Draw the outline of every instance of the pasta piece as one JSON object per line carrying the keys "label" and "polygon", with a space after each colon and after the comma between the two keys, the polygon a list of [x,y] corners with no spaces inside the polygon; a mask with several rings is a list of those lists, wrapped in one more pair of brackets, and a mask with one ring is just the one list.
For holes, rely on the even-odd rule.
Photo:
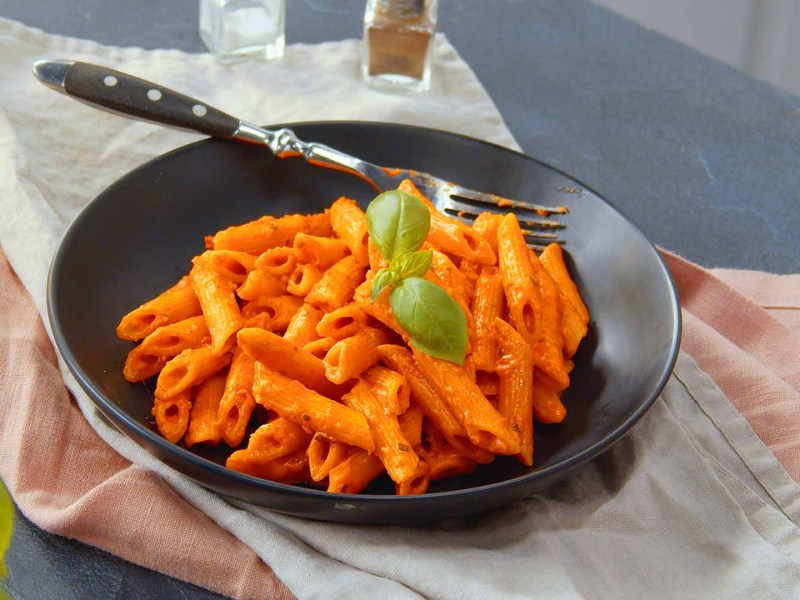
{"label": "pasta piece", "polygon": [[412,405],[404,412],[398,416],[398,421],[402,432],[404,436],[408,441],[412,448],[418,451],[422,444],[422,431],[424,416],[420,408],[416,405]]}
{"label": "pasta piece", "polygon": [[315,328],[326,313],[306,303],[304,303],[295,313],[292,317],[283,336],[286,340],[290,341],[298,347],[302,347],[306,344],[319,338]]}
{"label": "pasta piece", "polygon": [[262,461],[244,451],[236,451],[226,460],[226,466],[232,470],[259,478],[286,484],[311,481],[308,465],[308,460],[303,449],[295,453],[272,460]]}
{"label": "pasta piece", "polygon": [[496,396],[499,392],[499,379],[496,372],[477,371],[476,382],[479,388],[484,395],[485,396]]}
{"label": "pasta piece", "polygon": [[267,250],[258,257],[255,264],[256,269],[275,276],[287,276],[293,272],[297,264],[297,260],[291,247],[282,246]]}
{"label": "pasta piece", "polygon": [[328,476],[329,483],[327,491],[332,493],[353,494],[359,493],[384,471],[383,463],[376,455],[370,454],[362,450],[356,450],[344,461],[331,469]]}
{"label": "pasta piece", "polygon": [[474,445],[470,440],[464,426],[455,416],[444,399],[421,372],[409,351],[404,347],[393,345],[382,345],[378,347],[378,352],[384,363],[404,376],[411,390],[411,399],[420,409],[427,419],[431,421],[453,447],[458,449],[460,453],[482,463],[490,462],[492,457],[490,452]]}
{"label": "pasta piece", "polygon": [[342,392],[341,388],[328,380],[325,376],[325,368],[322,360],[298,348],[290,341],[271,332],[255,328],[241,329],[237,337],[238,343],[242,350],[253,359],[266,365],[270,368],[300,382],[305,386],[325,396],[332,398],[339,398]]}
{"label": "pasta piece", "polygon": [[[501,214],[489,212],[481,212],[472,224],[472,229],[481,235],[489,244],[496,256],[497,254],[497,229],[503,217]],[[464,276],[470,288],[471,298],[474,294],[475,286],[482,269],[482,265],[466,260],[462,260],[459,269]],[[474,297],[472,300],[474,304]]]}
{"label": "pasta piece", "polygon": [[143,381],[152,377],[159,373],[163,369],[167,362],[167,358],[146,353],[140,345],[135,347],[128,353],[123,370],[123,377],[129,382],[133,383]]}
{"label": "pasta piece", "polygon": [[412,477],[400,483],[395,484],[396,494],[401,496],[412,495],[417,495],[426,493],[428,489],[430,481],[430,468],[425,460],[420,459],[416,469]]}
{"label": "pasta piece", "polygon": [[364,279],[364,269],[353,256],[347,256],[325,271],[322,277],[306,296],[306,301],[316,307],[328,312],[345,305],[352,299],[355,289]]}
{"label": "pasta piece", "polygon": [[533,349],[541,336],[541,299],[539,289],[535,284],[533,268],[531,265],[528,250],[517,220],[513,214],[507,214],[498,229],[498,260],[511,322],[515,328]]}
{"label": "pasta piece", "polygon": [[216,271],[226,278],[237,283],[242,283],[254,268],[256,256],[243,252],[231,250],[212,250],[204,253],[205,256]]}
{"label": "pasta piece", "polygon": [[296,235],[293,245],[293,251],[298,262],[302,264],[309,264],[315,266],[321,270],[325,270],[346,256],[350,252],[345,242],[339,239],[311,235],[301,232]]}
{"label": "pasta piece", "polygon": [[242,225],[230,227],[215,234],[212,239],[212,247],[216,250],[238,250],[254,255],[258,255],[269,249],[280,246],[290,245],[297,233],[301,231],[312,235],[327,236],[331,235],[330,220],[327,213],[301,215],[297,214],[280,217],[266,216]]}
{"label": "pasta piece", "polygon": [[542,306],[540,313],[541,319],[540,336],[533,350],[534,364],[558,384],[560,391],[569,386],[569,376],[566,370],[563,353],[563,341],[561,331],[561,321],[562,315],[560,297],[556,284],[541,264],[539,259],[534,252],[530,251],[530,260],[534,275],[534,281],[539,290]]}
{"label": "pasta piece", "polygon": [[496,454],[514,455],[520,451],[520,440],[518,435],[498,411],[494,409],[462,367],[441,359],[434,358],[414,348],[414,360],[425,377],[444,399],[455,416],[461,422],[473,444]]}
{"label": "pasta piece", "polygon": [[251,302],[244,307],[241,312],[243,318],[250,319],[259,314],[265,315],[264,319],[261,323],[261,328],[273,331],[284,331],[289,325],[293,317],[303,304],[303,299],[289,294],[279,296]]}
{"label": "pasta piece", "polygon": [[387,413],[393,415],[401,415],[409,409],[410,389],[404,376],[396,371],[380,365],[375,365],[364,372],[363,377],[372,391],[381,403]]}
{"label": "pasta piece", "polygon": [[448,217],[438,211],[428,198],[426,198],[410,180],[405,180],[398,186],[399,190],[413,194],[425,203],[431,214],[430,229],[427,240],[441,251],[483,265],[494,265],[497,259],[489,244],[482,237],[463,222]]}
{"label": "pasta piece", "polygon": [[204,316],[201,315],[160,327],[144,339],[139,347],[143,353],[168,358],[176,355],[188,348],[196,348],[211,344],[211,338]]}
{"label": "pasta piece", "polygon": [[156,394],[152,411],[160,435],[172,443],[178,443],[183,436],[188,426],[191,407],[190,394],[187,390],[170,397],[164,397]]}
{"label": "pasta piece", "polygon": [[338,384],[342,384],[361,375],[368,368],[378,362],[379,358],[377,347],[387,341],[386,335],[382,331],[372,328],[367,328],[351,336],[338,341],[330,349],[325,356],[324,361],[325,374],[328,380]]}
{"label": "pasta piece", "polygon": [[448,445],[446,445],[433,451],[423,453],[424,460],[429,468],[429,476],[430,480],[438,480],[450,478],[468,474],[474,471],[477,467],[478,463],[458,453],[455,449]]}
{"label": "pasta piece", "polygon": [[189,282],[188,277],[184,277],[173,286],[125,315],[121,320],[116,329],[116,333],[119,338],[132,341],[137,341],[145,337],[160,327],[172,323],[180,321],[193,316],[200,315],[202,311],[200,304]]}
{"label": "pasta piece", "polygon": [[322,277],[323,271],[311,264],[301,264],[296,267],[294,272],[289,277],[287,288],[287,293],[304,298]]}
{"label": "pasta piece", "polygon": [[314,482],[319,482],[325,479],[333,468],[342,463],[351,453],[352,447],[342,442],[333,442],[327,439],[322,435],[316,434],[308,445],[307,452],[311,477]]}
{"label": "pasta piece", "polygon": [[498,269],[494,267],[484,268],[476,283],[472,307],[475,324],[475,342],[472,349],[471,357],[476,370],[485,371],[494,371],[496,367],[497,347],[497,338],[495,324],[495,320],[503,314],[505,310],[503,281]]}
{"label": "pasta piece", "polygon": [[563,253],[560,245],[554,243],[547,246],[540,256],[541,263],[558,287],[563,309],[562,318],[562,335],[564,343],[564,354],[568,359],[574,355],[581,341],[587,333],[590,315],[578,292],[577,287],[570,276],[563,258]]}
{"label": "pasta piece", "polygon": [[391,479],[396,483],[400,483],[413,477],[419,462],[419,458],[408,441],[403,435],[396,417],[387,414],[380,402],[374,395],[365,381],[360,380],[350,392],[342,397],[342,401],[345,405],[356,410],[365,416],[375,443],[375,454],[379,457]]}
{"label": "pasta piece", "polygon": [[229,364],[231,354],[216,355],[209,346],[196,349],[187,349],[168,361],[160,373],[157,380],[155,395],[164,398],[168,398],[178,395],[216,373]]}
{"label": "pasta piece", "polygon": [[499,380],[498,411],[503,415],[520,437],[521,449],[516,457],[523,465],[531,466],[533,453],[533,410],[532,406],[533,396],[533,380],[534,366],[531,348],[517,331],[510,325],[501,319],[496,321],[501,358],[497,366]]}
{"label": "pasta piece", "polygon": [[368,239],[367,223],[365,213],[358,205],[356,201],[345,197],[341,197],[331,204],[330,213],[330,219],[332,228],[338,237],[344,242],[359,265],[364,266],[369,264],[367,247]]}
{"label": "pasta piece", "polygon": [[317,333],[322,337],[329,337],[338,340],[351,336],[366,328],[367,324],[368,316],[357,302],[351,302],[324,315],[316,327]]}
{"label": "pasta piece", "polygon": [[192,287],[200,303],[212,340],[211,348],[215,353],[220,354],[228,350],[233,337],[242,325],[242,318],[234,292],[235,284],[222,277],[213,267],[205,256],[200,256],[193,259],[193,265],[190,276]]}
{"label": "pasta piece", "polygon": [[338,340],[332,339],[334,338],[324,337],[307,343],[301,348],[306,352],[324,361],[324,358],[333,346]]}
{"label": "pasta piece", "polygon": [[330,440],[343,442],[364,449],[371,454],[375,449],[375,443],[365,417],[359,412],[321,395],[306,387],[301,383],[274,371],[269,371],[264,365],[258,364],[256,370],[256,382],[254,386],[255,397],[259,404],[312,431],[324,433]]}
{"label": "pasta piece", "polygon": [[533,386],[532,405],[534,418],[539,422],[547,424],[558,423],[562,422],[566,416],[567,412],[555,388],[556,386],[552,380],[543,373],[538,371],[534,372]]}
{"label": "pasta piece", "polygon": [[189,419],[188,429],[184,437],[184,444],[190,448],[197,443],[204,443],[216,446],[221,439],[217,423],[217,414],[220,401],[225,390],[226,375],[222,372],[210,377],[198,385],[194,394]]}
{"label": "pasta piece", "polygon": [[[304,452],[311,439],[311,435],[304,431],[302,427],[287,419],[279,418],[260,426],[250,437],[246,449],[234,451],[227,460],[227,466],[241,472],[252,474],[260,474],[269,473],[276,468],[275,464],[286,464],[279,462],[282,458]],[[272,475],[264,478],[273,478],[278,475]]]}
{"label": "pasta piece", "polygon": [[237,295],[243,300],[248,301],[255,301],[282,295],[286,293],[287,281],[279,276],[275,275],[259,270],[253,270],[247,276],[243,283],[236,291]]}
{"label": "pasta piece", "polygon": [[236,347],[227,376],[224,393],[218,405],[217,424],[222,439],[231,447],[239,447],[244,437],[246,428],[255,405],[253,393],[254,362],[252,358]]}

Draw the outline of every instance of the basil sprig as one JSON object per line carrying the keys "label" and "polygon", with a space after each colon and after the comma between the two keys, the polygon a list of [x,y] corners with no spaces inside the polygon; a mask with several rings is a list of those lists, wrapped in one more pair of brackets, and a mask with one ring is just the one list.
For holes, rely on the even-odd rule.
{"label": "basil sprig", "polygon": [[[12,535],[13,525],[13,517],[14,511],[12,502],[8,493],[3,485],[2,481],[0,481],[0,579],[7,577],[7,569],[4,560],[4,555],[10,544]],[[2,585],[0,585],[0,597],[4,597],[2,594]]]}
{"label": "basil sprig", "polygon": [[388,287],[390,307],[400,326],[408,333],[411,343],[424,353],[463,365],[467,346],[466,318],[462,309],[442,287],[422,278],[431,266],[432,250],[419,251],[427,237],[430,226],[430,215],[424,203],[412,194],[396,190],[383,193],[371,202],[366,212],[369,235],[385,260],[389,262],[389,267],[377,272],[372,282],[371,297],[373,303]]}

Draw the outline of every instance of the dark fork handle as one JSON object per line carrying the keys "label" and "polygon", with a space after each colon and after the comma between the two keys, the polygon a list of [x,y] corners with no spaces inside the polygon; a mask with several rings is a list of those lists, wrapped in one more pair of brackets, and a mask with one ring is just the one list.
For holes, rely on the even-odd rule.
{"label": "dark fork handle", "polygon": [[192,130],[215,137],[230,138],[236,134],[240,124],[240,120],[200,101],[162,86],[106,67],[75,61],[38,61],[33,68],[33,73],[42,83],[60,92],[117,113],[180,128]]}

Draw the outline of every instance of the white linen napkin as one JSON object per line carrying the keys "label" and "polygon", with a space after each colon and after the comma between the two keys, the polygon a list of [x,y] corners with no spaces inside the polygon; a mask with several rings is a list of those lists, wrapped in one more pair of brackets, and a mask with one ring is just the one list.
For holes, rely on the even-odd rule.
{"label": "white linen napkin", "polygon": [[[716,386],[684,355],[660,400],[626,439],[563,483],[506,510],[432,528],[362,527],[306,521],[218,497],[159,462],[101,419],[85,394],[61,362],[62,376],[91,425],[121,455],[158,473],[192,504],[253,548],[298,597],[395,598],[788,598],[800,595],[800,491]],[[43,33],[0,19],[0,243],[46,322],[45,288],[48,265],[65,228],[93,196],[124,173],[163,152],[197,137],[102,113],[47,90],[29,74],[33,61],[43,58],[72,58],[109,65],[195,96],[236,115],[258,123],[351,119],[408,123],[457,132],[512,147],[516,144],[479,81],[443,36],[437,36],[432,90],[425,95],[392,95],[362,86],[358,74],[359,42],[353,40],[315,45],[289,45],[283,61],[219,66],[210,55],[191,55],[171,50],[120,49]]]}

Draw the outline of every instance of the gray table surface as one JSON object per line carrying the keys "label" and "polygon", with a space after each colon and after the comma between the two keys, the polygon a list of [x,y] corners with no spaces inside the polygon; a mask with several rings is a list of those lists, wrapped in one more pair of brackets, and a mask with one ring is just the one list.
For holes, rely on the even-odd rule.
{"label": "gray table surface", "polygon": [[[569,173],[599,192],[631,219],[652,242],[707,267],[732,267],[784,273],[800,272],[800,99],[749,77],[593,5],[577,0],[441,0],[440,27],[486,87],[525,152]],[[10,578],[4,583],[13,598],[37,599],[104,598],[219,598],[214,594],[128,563],[93,548],[43,532],[19,514],[9,557]],[[205,51],[197,34],[198,0],[120,2],[97,0],[0,0],[0,15],[52,33],[91,39],[108,44],[149,48],[171,47],[191,52]],[[287,42],[314,42],[360,36],[364,0],[290,0],[287,15]]]}

